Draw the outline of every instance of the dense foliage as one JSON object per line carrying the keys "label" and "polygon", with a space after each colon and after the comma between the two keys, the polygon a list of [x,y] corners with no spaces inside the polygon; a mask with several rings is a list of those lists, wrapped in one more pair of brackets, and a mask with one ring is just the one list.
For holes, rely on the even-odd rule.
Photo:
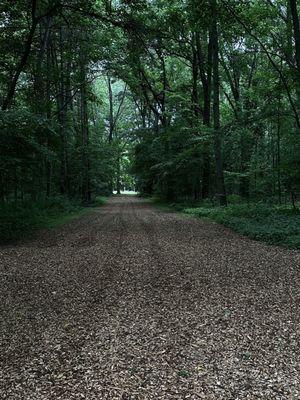
{"label": "dense foliage", "polygon": [[271,244],[283,245],[287,247],[296,248],[300,249],[300,218],[299,213],[285,206],[278,206],[261,203],[249,203],[247,204],[232,204],[226,208],[220,207],[212,207],[207,204],[201,207],[186,208],[183,212],[202,218],[207,218],[215,220],[219,223],[231,228],[240,233],[257,240],[261,240]]}
{"label": "dense foliage", "polygon": [[170,200],[215,198],[221,205],[226,205],[228,195],[279,202],[292,201],[295,207],[300,187],[300,42],[299,13],[296,0],[242,0],[183,0],[130,0],[31,0],[3,1],[0,6],[0,72],[1,125],[0,150],[0,203],[37,201],[59,195],[89,204],[94,196],[136,186],[142,194],[157,194]]}

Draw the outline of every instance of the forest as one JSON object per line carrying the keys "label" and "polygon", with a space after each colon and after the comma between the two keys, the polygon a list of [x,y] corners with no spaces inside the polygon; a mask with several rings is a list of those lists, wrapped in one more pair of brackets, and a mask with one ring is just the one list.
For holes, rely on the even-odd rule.
{"label": "forest", "polygon": [[300,0],[0,0],[0,400],[300,400],[300,18]]}
{"label": "forest", "polygon": [[[255,237],[264,237],[272,242],[282,242],[290,235],[289,244],[300,246],[299,218],[297,208],[300,189],[300,41],[299,8],[296,0],[34,0],[2,0],[0,6],[0,103],[0,167],[1,239],[14,238],[51,216],[64,216],[102,202],[104,197],[125,189],[138,191],[142,195],[151,196],[194,214],[211,217]],[[268,227],[262,228],[262,223],[274,225],[270,232]],[[251,226],[245,228],[245,217]]]}

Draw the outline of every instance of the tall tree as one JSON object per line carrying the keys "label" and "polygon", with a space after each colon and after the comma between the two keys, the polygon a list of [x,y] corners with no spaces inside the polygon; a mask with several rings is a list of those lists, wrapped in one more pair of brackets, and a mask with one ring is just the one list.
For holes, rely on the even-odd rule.
{"label": "tall tree", "polygon": [[225,185],[224,178],[223,163],[222,148],[222,134],[220,124],[220,87],[219,64],[219,47],[218,24],[218,11],[217,4],[216,0],[211,0],[211,6],[212,26],[211,30],[212,52],[212,59],[213,81],[213,111],[214,133],[215,155],[216,167],[217,189],[217,196],[219,197],[220,205],[225,206],[227,205],[227,201]]}

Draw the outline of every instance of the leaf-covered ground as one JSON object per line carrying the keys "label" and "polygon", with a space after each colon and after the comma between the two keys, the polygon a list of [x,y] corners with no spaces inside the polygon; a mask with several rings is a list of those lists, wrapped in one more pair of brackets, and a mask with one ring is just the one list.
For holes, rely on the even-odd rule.
{"label": "leaf-covered ground", "polygon": [[0,369],[0,396],[1,400],[146,399],[300,399],[300,312],[300,252],[265,245],[240,236],[219,225],[156,209],[144,201],[129,197],[114,197],[107,205],[56,231],[42,234],[38,240],[0,248],[0,308],[1,316]]}

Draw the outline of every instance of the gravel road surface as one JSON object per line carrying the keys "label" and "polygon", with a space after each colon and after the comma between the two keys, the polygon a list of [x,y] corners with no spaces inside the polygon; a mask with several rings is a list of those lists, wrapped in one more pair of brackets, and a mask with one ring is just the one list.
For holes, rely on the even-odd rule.
{"label": "gravel road surface", "polygon": [[221,226],[182,215],[157,209],[147,202],[134,197],[115,196],[106,205],[55,231],[41,233],[38,239],[0,248],[0,400],[66,400],[85,399],[90,400],[223,399],[239,400],[251,399],[273,400],[300,399],[300,252],[267,245],[244,238]]}

